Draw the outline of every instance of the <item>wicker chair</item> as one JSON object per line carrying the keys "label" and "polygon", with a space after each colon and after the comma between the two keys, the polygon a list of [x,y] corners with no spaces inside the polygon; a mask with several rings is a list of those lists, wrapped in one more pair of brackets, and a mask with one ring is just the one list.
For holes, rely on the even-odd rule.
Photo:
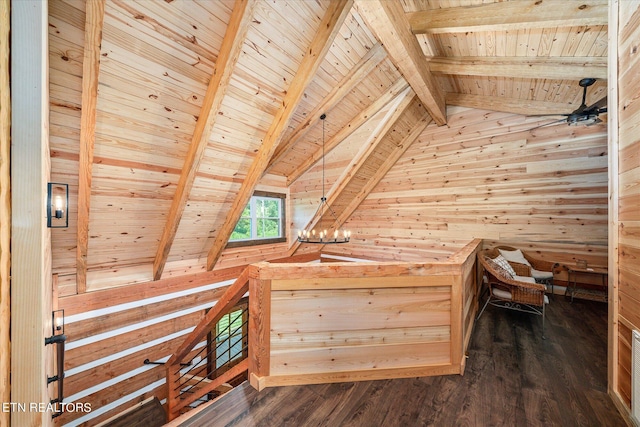
{"label": "wicker chair", "polygon": [[495,248],[493,249],[486,249],[478,254],[478,259],[484,270],[489,292],[489,296],[477,318],[481,317],[488,304],[503,308],[530,313],[542,316],[542,338],[545,339],[544,331],[545,321],[545,307],[549,301],[545,293],[546,288],[544,284],[536,283],[530,273],[531,267],[523,264],[508,262],[517,274],[513,275],[494,261],[501,253]]}
{"label": "wicker chair", "polygon": [[[560,264],[549,261],[541,260],[533,257],[526,252],[525,252],[513,247],[501,245],[496,247],[495,249],[506,251],[513,254],[517,259],[519,253],[524,259],[524,264],[530,267],[532,271],[526,276],[532,276],[537,283],[543,283],[550,287],[551,294],[553,295],[554,289],[554,272]],[[510,259],[503,251],[503,254],[508,260],[512,264],[517,261],[514,259]]]}

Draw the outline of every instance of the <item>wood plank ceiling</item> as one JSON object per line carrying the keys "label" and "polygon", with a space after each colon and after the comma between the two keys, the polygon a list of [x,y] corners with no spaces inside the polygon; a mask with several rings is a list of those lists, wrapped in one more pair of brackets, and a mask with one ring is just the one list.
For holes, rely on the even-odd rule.
{"label": "wood plank ceiling", "polygon": [[[426,126],[446,125],[446,104],[529,115],[569,113],[581,104],[582,91],[576,82],[583,77],[599,78],[586,97],[588,105],[606,95],[607,0],[523,0],[519,1],[445,0],[233,1],[59,0],[50,2],[50,70],[52,179],[72,184],[71,227],[53,232],[53,269],[69,294],[113,285],[107,274],[118,272],[122,284],[215,268],[241,211],[255,188],[284,192],[303,175],[309,182],[305,189],[316,194],[322,185],[317,165],[322,156],[322,113],[327,113],[325,142],[330,202],[343,223]],[[313,206],[292,206],[292,228],[328,222],[326,218],[312,218]],[[551,119],[528,118],[532,127]],[[295,251],[298,247],[291,242],[283,250]]]}

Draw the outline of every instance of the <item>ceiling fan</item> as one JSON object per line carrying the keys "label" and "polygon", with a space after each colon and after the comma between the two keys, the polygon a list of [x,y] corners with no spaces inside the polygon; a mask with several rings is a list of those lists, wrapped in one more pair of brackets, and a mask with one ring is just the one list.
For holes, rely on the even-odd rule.
{"label": "ceiling fan", "polygon": [[579,81],[579,85],[583,88],[583,93],[582,102],[580,106],[572,112],[568,114],[562,114],[563,118],[558,120],[535,127],[529,130],[536,129],[540,127],[548,126],[559,123],[565,122],[569,125],[577,125],[582,124],[588,126],[602,122],[599,115],[607,112],[607,95],[588,107],[586,104],[587,88],[593,85],[597,79],[593,78],[584,78]]}

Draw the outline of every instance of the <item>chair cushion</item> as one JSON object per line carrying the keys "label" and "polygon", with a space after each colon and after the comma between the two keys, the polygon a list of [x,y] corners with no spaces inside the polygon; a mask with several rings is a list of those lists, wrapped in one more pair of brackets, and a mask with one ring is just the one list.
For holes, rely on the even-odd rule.
{"label": "chair cushion", "polygon": [[492,293],[495,297],[506,300],[511,300],[512,298],[512,294],[508,291],[496,288],[492,288]]}
{"label": "chair cushion", "polygon": [[554,277],[553,272],[548,272],[544,271],[536,270],[532,268],[531,271],[532,277],[536,279],[543,280],[551,279]]}
{"label": "chair cushion", "polygon": [[513,277],[514,279],[515,280],[523,282],[532,283],[536,283],[535,279],[534,277],[526,276],[519,276],[517,275]]}
{"label": "chair cushion", "polygon": [[524,264],[530,266],[532,266],[531,265],[520,250],[510,251],[499,249],[500,254],[508,261]]}
{"label": "chair cushion", "polygon": [[[512,300],[512,294],[508,291],[502,289],[496,288],[492,288],[492,295],[496,297],[505,300]],[[544,304],[549,304],[549,299],[547,295],[544,295]]]}
{"label": "chair cushion", "polygon": [[516,276],[516,272],[515,271],[509,263],[502,255],[498,255],[497,257],[492,260],[493,262],[501,268],[512,277]]}

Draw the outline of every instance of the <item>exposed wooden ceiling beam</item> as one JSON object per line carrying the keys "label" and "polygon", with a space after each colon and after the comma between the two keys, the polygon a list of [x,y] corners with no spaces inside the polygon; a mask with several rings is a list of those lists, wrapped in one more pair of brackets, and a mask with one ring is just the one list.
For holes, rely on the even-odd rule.
{"label": "exposed wooden ceiling beam", "polygon": [[446,125],[446,112],[444,94],[425,62],[423,53],[415,35],[411,32],[408,21],[400,2],[380,0],[356,0],[356,6],[359,13],[367,22],[371,30],[383,44],[393,63],[400,71],[416,93],[431,116],[438,125]]}
{"label": "exposed wooden ceiling beam", "polygon": [[578,80],[585,77],[592,77],[602,79],[607,79],[607,57],[433,57],[427,59],[431,72],[435,74],[483,76],[552,79],[573,79]]}
{"label": "exposed wooden ceiling beam", "polygon": [[455,32],[502,31],[524,28],[544,28],[582,26],[607,25],[608,21],[608,0],[584,0],[578,1],[556,0],[520,0],[516,1],[493,3],[475,6],[468,6],[420,11],[407,14],[411,29],[414,34],[431,34]]}
{"label": "exposed wooden ceiling beam", "polygon": [[423,131],[432,121],[431,117],[427,113],[412,127],[410,131],[403,139],[399,145],[395,146],[392,151],[381,166],[377,168],[376,173],[368,179],[366,183],[356,195],[352,197],[351,201],[338,216],[338,223],[343,224],[348,220],[358,207],[366,198],[375,187],[402,156],[411,145],[420,135]]}
{"label": "exposed wooden ceiling beam", "polygon": [[182,170],[163,232],[159,244],[153,266],[154,281],[160,279],[185,208],[214,124],[229,84],[231,76],[245,40],[246,34],[252,19],[255,0],[237,0],[224,36],[216,64],[210,80]]}
{"label": "exposed wooden ceiling beam", "polygon": [[86,293],[87,275],[87,263],[91,189],[92,185],[92,170],[94,150],[97,106],[98,84],[100,64],[100,48],[102,40],[105,0],[91,0],[86,3],[84,42],[83,69],[81,103],[79,162],[78,191],[77,243],[76,250],[76,277],[77,293]]}
{"label": "exposed wooden ceiling beam", "polygon": [[340,0],[330,2],[327,10],[320,23],[319,28],[290,85],[282,102],[282,106],[277,112],[250,167],[223,225],[219,230],[207,258],[207,270],[212,270],[226,245],[231,234],[246,205],[250,199],[257,184],[264,173],[277,147],[281,141],[285,130],[308,85],[312,80],[319,66],[323,60],[340,28],[351,10],[354,0]]}
{"label": "exposed wooden ceiling beam", "polygon": [[376,43],[368,52],[333,89],[322,101],[293,132],[291,137],[287,141],[283,141],[277,148],[272,159],[269,163],[267,170],[283,157],[289,149],[295,145],[300,139],[304,137],[313,126],[318,123],[322,114],[330,110],[336,105],[358,84],[386,57],[386,52],[380,43]]}
{"label": "exposed wooden ceiling beam", "polygon": [[394,103],[376,128],[361,147],[358,152],[337,181],[337,190],[342,190],[345,186],[347,181],[354,176],[355,172],[358,170],[365,160],[375,152],[376,148],[391,129],[411,104],[416,94],[411,88],[407,88],[398,95],[394,101]]}
{"label": "exposed wooden ceiling beam", "polygon": [[[359,169],[366,163],[369,158],[386,136],[388,132],[411,104],[415,96],[415,92],[408,87],[399,94],[394,100],[394,105],[388,110],[383,118],[369,137],[361,147],[354,158],[335,182],[328,194],[326,202],[329,207],[339,198],[342,192],[356,175]],[[317,212],[304,229],[312,229],[318,225],[323,219],[322,215]],[[289,254],[293,254],[301,244],[296,239],[289,250]],[[330,216],[330,213],[324,211],[324,217]],[[343,224],[339,221],[336,227],[340,227]]]}
{"label": "exposed wooden ceiling beam", "polygon": [[453,105],[488,110],[505,112],[526,115],[553,115],[568,114],[578,106],[562,103],[512,98],[502,98],[495,96],[490,96],[454,93],[447,93],[446,98],[448,105]]}
{"label": "exposed wooden ceiling beam", "polygon": [[[359,112],[341,129],[332,137],[325,142],[324,153],[325,155],[338,146],[341,142],[347,138],[383,108],[395,99],[397,95],[405,90],[410,85],[401,77],[381,96],[373,102],[370,106]],[[315,153],[299,165],[287,178],[287,186],[292,184],[318,161],[323,157],[323,149],[319,148]]]}

